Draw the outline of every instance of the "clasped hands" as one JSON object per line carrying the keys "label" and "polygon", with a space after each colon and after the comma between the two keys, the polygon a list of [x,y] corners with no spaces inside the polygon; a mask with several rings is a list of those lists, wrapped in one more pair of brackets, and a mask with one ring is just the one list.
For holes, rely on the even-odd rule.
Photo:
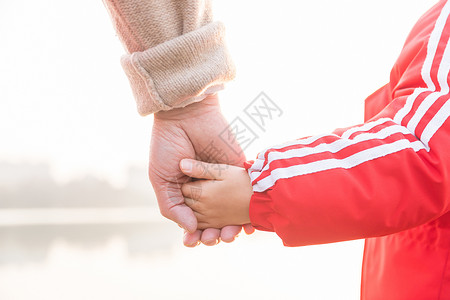
{"label": "clasped hands", "polygon": [[251,196],[253,192],[249,176],[246,170],[239,167],[222,164],[214,164],[188,159],[183,159],[180,163],[180,168],[184,174],[198,180],[193,181],[183,184],[181,189],[186,205],[192,209],[196,218],[199,229],[214,228],[222,228],[231,224],[236,225],[242,225],[250,223],[249,212],[249,205]]}
{"label": "clasped hands", "polygon": [[[245,157],[242,150],[236,141],[224,140],[219,136],[230,127],[221,113],[217,95],[211,95],[200,102],[194,103],[182,108],[159,112],[155,114],[150,148],[149,177],[155,192],[162,215],[172,220],[185,229],[184,244],[189,247],[194,247],[201,242],[206,245],[216,245],[219,241],[232,242],[242,229],[242,224],[247,234],[253,232],[248,215],[248,204],[252,193],[250,181],[246,172],[242,167]],[[221,151],[204,151],[212,147]],[[230,197],[243,200],[231,201]]]}

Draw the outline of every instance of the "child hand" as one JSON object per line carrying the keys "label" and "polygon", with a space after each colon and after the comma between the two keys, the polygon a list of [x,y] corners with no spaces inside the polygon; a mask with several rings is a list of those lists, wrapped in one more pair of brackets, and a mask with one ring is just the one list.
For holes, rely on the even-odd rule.
{"label": "child hand", "polygon": [[183,173],[191,177],[205,180],[199,180],[190,182],[183,184],[181,189],[185,199],[185,204],[189,206],[193,211],[198,221],[198,229],[211,228],[221,228],[228,225],[241,225],[250,223],[249,212],[249,205],[251,196],[253,193],[250,178],[246,170],[238,167],[222,164],[215,164],[207,163],[190,159],[183,159],[180,163],[180,167]]}

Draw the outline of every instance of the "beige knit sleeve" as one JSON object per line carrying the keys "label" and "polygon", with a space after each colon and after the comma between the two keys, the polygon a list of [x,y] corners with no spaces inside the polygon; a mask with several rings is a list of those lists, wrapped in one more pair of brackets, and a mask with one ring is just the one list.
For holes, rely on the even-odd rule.
{"label": "beige knit sleeve", "polygon": [[201,101],[206,95],[222,89],[224,83],[234,78],[235,72],[235,67],[227,50],[224,39],[224,26],[219,22],[212,22],[211,4],[209,0],[103,0],[109,12],[116,30],[128,53],[122,57],[121,62],[129,80],[137,103],[138,111],[142,116],[162,110],[169,110],[173,108],[182,107],[194,102]]}

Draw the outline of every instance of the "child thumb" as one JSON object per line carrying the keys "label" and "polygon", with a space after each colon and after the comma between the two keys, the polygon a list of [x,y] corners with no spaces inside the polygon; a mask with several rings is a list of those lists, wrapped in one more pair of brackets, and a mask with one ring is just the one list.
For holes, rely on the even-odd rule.
{"label": "child thumb", "polygon": [[200,161],[191,159],[182,159],[180,162],[180,168],[182,172],[186,175],[194,178],[205,179],[220,179],[223,171],[220,164],[213,164]]}

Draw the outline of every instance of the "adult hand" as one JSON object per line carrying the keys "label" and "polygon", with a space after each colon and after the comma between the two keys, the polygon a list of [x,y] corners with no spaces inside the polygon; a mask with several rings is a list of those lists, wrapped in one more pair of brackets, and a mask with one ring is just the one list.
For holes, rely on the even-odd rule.
{"label": "adult hand", "polygon": [[[184,204],[184,200],[181,190],[181,184],[192,180],[182,173],[179,167],[180,160],[184,158],[191,158],[208,162],[241,166],[245,159],[242,149],[228,130],[228,123],[221,113],[217,95],[211,95],[200,102],[194,103],[182,108],[155,113],[150,152],[149,177],[157,197],[161,214],[177,223],[187,231],[183,241],[186,246],[196,246],[200,241],[207,245],[216,245],[220,239],[226,242],[231,242],[241,230],[241,226],[226,226],[222,230],[210,228],[203,231],[197,230],[197,221],[191,209]],[[252,232],[251,226],[244,226],[246,233]]]}

